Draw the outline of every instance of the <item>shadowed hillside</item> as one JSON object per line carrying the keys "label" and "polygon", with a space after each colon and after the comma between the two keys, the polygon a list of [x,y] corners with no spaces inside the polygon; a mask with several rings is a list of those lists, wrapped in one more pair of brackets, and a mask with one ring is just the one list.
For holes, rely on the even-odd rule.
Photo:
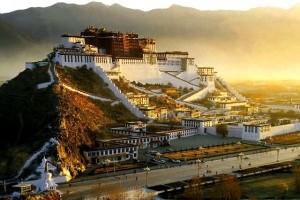
{"label": "shadowed hillside", "polygon": [[[0,134],[1,138],[0,143],[1,147],[0,152],[0,179],[9,176],[16,175],[24,163],[32,154],[38,150],[51,138],[56,138],[59,143],[56,149],[45,154],[52,157],[61,165],[62,169],[69,169],[72,175],[77,175],[78,172],[85,169],[85,162],[82,156],[81,151],[86,148],[93,146],[95,139],[102,139],[112,137],[109,130],[110,127],[122,124],[129,120],[135,120],[135,117],[121,104],[111,106],[111,103],[100,102],[70,91],[66,89],[60,84],[54,84],[48,88],[37,90],[37,84],[49,81],[48,67],[38,67],[33,70],[25,70],[13,79],[3,84],[0,88],[0,126],[2,130]],[[76,83],[77,88],[91,88],[90,92],[98,92],[102,90],[106,90],[103,85],[99,85],[102,81],[94,72],[85,68],[75,70],[67,69],[64,70],[60,69],[59,74],[65,83]],[[84,81],[77,78],[82,77],[90,81]],[[100,88],[95,88],[98,83]]]}

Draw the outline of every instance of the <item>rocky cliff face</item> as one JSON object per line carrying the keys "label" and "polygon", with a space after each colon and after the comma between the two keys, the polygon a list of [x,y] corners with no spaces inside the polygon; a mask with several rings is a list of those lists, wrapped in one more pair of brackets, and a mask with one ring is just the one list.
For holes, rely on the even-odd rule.
{"label": "rocky cliff face", "polygon": [[[24,162],[47,141],[51,138],[55,138],[59,143],[56,148],[50,152],[46,152],[46,155],[53,157],[61,167],[64,172],[69,173],[75,177],[80,171],[84,171],[86,164],[82,155],[82,151],[93,146],[96,138],[110,138],[109,127],[135,118],[120,104],[111,107],[111,103],[100,102],[70,91],[63,87],[61,83],[55,83],[47,88],[37,90],[36,84],[49,81],[48,66],[45,67],[38,67],[32,70],[26,70],[21,73],[15,78],[0,86],[0,129],[8,131],[0,131],[1,140],[0,159],[2,161],[0,167],[0,177],[11,177],[17,174]],[[98,91],[105,90],[104,85],[99,84],[102,80],[94,74],[93,71],[87,69],[69,70],[58,70],[64,82],[69,84],[76,88],[94,88]],[[93,79],[90,81],[83,81],[83,80]]]}
{"label": "rocky cliff face", "polygon": [[59,121],[60,131],[57,136],[59,143],[57,147],[58,155],[58,160],[61,164],[61,168],[67,169],[73,174],[71,175],[76,175],[78,171],[84,171],[85,167],[84,168],[85,163],[80,151],[83,147],[92,147],[94,143],[97,133],[100,133],[104,138],[106,135],[101,133],[101,128],[105,125],[110,125],[115,122],[109,119],[97,106],[86,98],[76,93],[68,91],[62,87],[56,86],[54,90],[58,97],[59,101],[58,110],[59,108]]}

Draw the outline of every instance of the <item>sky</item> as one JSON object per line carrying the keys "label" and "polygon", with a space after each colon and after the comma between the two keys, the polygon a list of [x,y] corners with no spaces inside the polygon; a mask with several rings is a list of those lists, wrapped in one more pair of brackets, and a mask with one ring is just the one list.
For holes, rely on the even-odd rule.
{"label": "sky", "polygon": [[[252,8],[259,7],[264,7],[268,6],[273,7],[277,7],[287,9],[300,2],[300,0],[101,0],[103,1],[94,0],[94,1],[103,3],[107,5],[111,5],[117,3],[123,6],[128,8],[139,9],[144,11],[148,11],[153,9],[162,8],[167,8],[174,4],[188,7],[192,7],[201,10],[248,10]],[[58,2],[63,2],[56,0],[10,0],[3,3],[0,7],[0,13],[6,13],[11,12],[15,10],[25,9],[31,7],[47,7],[52,5]],[[65,3],[86,4],[92,0],[64,0]]]}

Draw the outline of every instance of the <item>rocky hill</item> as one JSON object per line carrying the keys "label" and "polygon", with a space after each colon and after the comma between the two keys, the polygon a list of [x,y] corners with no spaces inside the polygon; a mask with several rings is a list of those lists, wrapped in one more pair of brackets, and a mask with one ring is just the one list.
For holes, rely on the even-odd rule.
{"label": "rocky hill", "polygon": [[46,142],[51,138],[55,138],[59,143],[56,148],[46,152],[46,156],[51,156],[59,164],[63,170],[68,169],[73,176],[85,169],[85,162],[82,156],[81,151],[86,148],[93,146],[95,139],[107,138],[111,137],[109,133],[109,127],[118,124],[122,124],[128,120],[132,120],[136,118],[129,113],[122,104],[117,104],[113,106],[110,103],[93,100],[80,94],[68,90],[62,86],[62,82],[76,88],[90,88],[89,92],[103,95],[103,90],[107,96],[114,97],[106,87],[103,82],[93,71],[86,68],[75,70],[58,68],[57,71],[61,79],[61,83],[55,83],[48,87],[43,89],[37,89],[37,84],[49,81],[48,66],[43,67],[36,67],[32,70],[27,69],[19,74],[18,76],[4,84],[0,88],[0,125],[1,129],[0,152],[0,179],[17,174],[24,162]]}

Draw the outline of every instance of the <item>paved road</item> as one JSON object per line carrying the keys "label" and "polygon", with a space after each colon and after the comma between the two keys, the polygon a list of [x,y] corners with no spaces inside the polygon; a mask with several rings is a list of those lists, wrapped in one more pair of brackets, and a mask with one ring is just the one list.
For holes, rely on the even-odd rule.
{"label": "paved road", "polygon": [[[76,196],[89,196],[91,189],[96,187],[99,183],[104,184],[117,186],[121,184],[125,188],[129,189],[136,187],[144,187],[146,183],[146,172],[140,172],[135,174],[122,175],[117,177],[110,177],[74,183],[70,186],[67,184],[60,185],[58,188],[61,192],[66,193],[68,190],[71,195],[67,198],[71,200],[73,195]],[[176,167],[153,170],[150,171],[148,177],[148,186],[168,183],[192,178],[198,174],[198,166],[194,164],[189,165],[184,165]],[[230,174],[232,171],[237,170],[241,163],[241,159],[237,157],[233,157],[222,160],[207,161],[201,165],[200,174],[201,177],[204,173],[206,177],[209,176],[222,173]],[[251,167],[274,163],[276,163],[277,159],[277,150],[272,151],[249,155],[245,155],[249,159],[242,159],[242,167],[247,168],[249,163],[251,163]],[[300,148],[289,148],[287,149],[283,149],[279,151],[278,156],[279,161],[288,161],[297,158],[300,153]],[[208,168],[212,173],[206,173]]]}

